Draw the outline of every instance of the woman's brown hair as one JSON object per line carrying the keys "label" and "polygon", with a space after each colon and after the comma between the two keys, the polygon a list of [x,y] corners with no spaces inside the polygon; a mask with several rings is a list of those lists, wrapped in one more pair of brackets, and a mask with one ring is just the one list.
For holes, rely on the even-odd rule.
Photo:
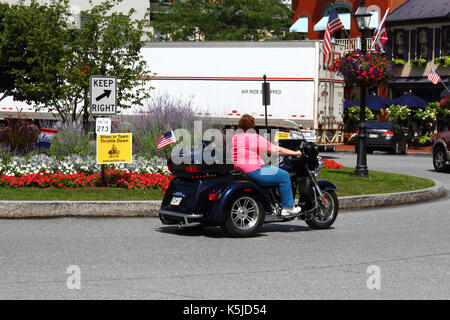
{"label": "woman's brown hair", "polygon": [[238,128],[243,130],[245,131],[247,130],[255,127],[255,124],[254,117],[248,114],[243,114],[245,115],[242,115],[238,123]]}

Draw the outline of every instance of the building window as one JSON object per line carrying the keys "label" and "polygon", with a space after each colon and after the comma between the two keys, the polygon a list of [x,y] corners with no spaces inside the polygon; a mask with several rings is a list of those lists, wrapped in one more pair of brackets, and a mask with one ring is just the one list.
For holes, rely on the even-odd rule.
{"label": "building window", "polygon": [[402,31],[400,31],[396,33],[395,38],[394,55],[395,59],[403,59],[404,55],[404,49],[405,51],[404,44],[404,35]]}
{"label": "building window", "polygon": [[450,26],[443,26],[442,29],[442,51],[441,55],[444,56],[450,56]]}
{"label": "building window", "polygon": [[427,59],[428,45],[428,30],[426,29],[419,29],[418,32],[417,46],[418,58],[421,59]]}

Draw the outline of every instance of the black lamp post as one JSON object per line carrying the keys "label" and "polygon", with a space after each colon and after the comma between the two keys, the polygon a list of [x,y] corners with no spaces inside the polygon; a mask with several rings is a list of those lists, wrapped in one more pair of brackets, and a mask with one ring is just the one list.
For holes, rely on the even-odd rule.
{"label": "black lamp post", "polygon": [[[353,177],[369,177],[369,174],[367,166],[367,154],[365,144],[366,139],[365,124],[366,92],[366,88],[364,84],[361,84],[360,89],[360,119],[359,126],[357,158],[357,163]],[[354,15],[358,28],[361,33],[361,51],[363,55],[366,54],[366,39],[365,35],[366,31],[370,29],[369,25],[370,23],[371,14],[365,5],[365,0],[360,0],[360,7],[356,11]]]}

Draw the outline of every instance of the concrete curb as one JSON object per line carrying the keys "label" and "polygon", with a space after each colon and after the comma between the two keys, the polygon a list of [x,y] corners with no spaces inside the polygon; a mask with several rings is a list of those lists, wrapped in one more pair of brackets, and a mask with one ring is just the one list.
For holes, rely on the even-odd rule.
{"label": "concrete curb", "polygon": [[396,193],[363,195],[359,196],[339,197],[339,203],[340,209],[357,209],[387,206],[392,206],[434,200],[444,197],[446,194],[445,186],[440,182],[433,180],[435,182],[435,186],[425,189],[410,191]]}
{"label": "concrete curb", "polygon": [[[157,211],[160,207],[162,201],[132,201],[128,202],[124,201],[30,201],[0,201],[0,218],[39,218],[62,217],[158,217]],[[446,195],[446,191],[442,183],[435,181],[435,186],[425,189],[398,193],[365,195],[360,196],[340,197],[339,202],[340,209],[357,209],[413,203],[438,199]]]}

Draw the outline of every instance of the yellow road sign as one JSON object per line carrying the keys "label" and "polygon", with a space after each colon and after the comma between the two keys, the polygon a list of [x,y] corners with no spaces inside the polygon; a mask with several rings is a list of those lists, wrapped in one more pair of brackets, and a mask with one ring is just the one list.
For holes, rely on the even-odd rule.
{"label": "yellow road sign", "polygon": [[120,134],[103,134],[97,135],[97,164],[118,163],[128,163],[132,162],[132,133],[122,133]]}
{"label": "yellow road sign", "polygon": [[283,132],[277,131],[275,135],[274,142],[276,143],[280,140],[290,139],[289,138],[290,134],[287,132]]}

